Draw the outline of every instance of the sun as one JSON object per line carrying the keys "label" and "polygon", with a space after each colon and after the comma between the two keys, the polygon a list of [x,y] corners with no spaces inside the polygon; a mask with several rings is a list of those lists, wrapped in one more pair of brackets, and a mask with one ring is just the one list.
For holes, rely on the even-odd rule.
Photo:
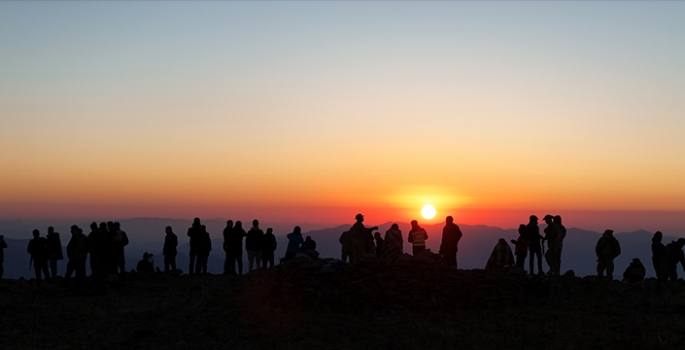
{"label": "sun", "polygon": [[430,219],[434,218],[436,214],[436,210],[434,206],[430,204],[426,204],[422,209],[421,211],[421,215],[426,219]]}

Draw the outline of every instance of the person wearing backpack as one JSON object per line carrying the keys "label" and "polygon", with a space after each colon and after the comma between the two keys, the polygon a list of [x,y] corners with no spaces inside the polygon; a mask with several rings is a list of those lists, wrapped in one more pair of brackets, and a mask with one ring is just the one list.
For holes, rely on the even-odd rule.
{"label": "person wearing backpack", "polygon": [[48,240],[45,238],[40,236],[39,230],[34,229],[32,233],[34,238],[30,240],[26,251],[30,254],[30,266],[33,265],[35,273],[37,284],[40,285],[43,277],[49,280],[50,276],[48,270]]}

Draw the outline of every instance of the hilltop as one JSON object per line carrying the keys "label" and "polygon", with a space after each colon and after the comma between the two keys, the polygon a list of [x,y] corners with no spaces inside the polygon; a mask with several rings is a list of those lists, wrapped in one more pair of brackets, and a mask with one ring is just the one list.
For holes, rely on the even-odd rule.
{"label": "hilltop", "polygon": [[327,259],[311,261],[299,258],[285,264],[241,276],[216,275],[130,274],[118,282],[90,283],[84,289],[70,290],[59,282],[37,288],[28,280],[2,280],[0,286],[3,336],[0,345],[5,349],[43,348],[48,349],[188,349],[244,348],[249,349],[415,349],[419,348],[498,349],[680,349],[685,339],[682,330],[685,325],[685,285],[682,281],[661,287],[653,278],[639,284],[566,276],[557,278],[523,276],[514,272],[490,273],[480,270],[450,270],[437,263],[430,254],[417,258],[406,256],[391,264],[368,257],[357,267]]}

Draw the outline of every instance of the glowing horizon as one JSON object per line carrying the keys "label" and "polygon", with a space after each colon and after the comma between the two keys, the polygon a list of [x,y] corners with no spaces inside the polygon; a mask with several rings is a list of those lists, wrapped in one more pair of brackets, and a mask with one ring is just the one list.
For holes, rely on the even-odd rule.
{"label": "glowing horizon", "polygon": [[[0,44],[4,49],[0,73],[0,219],[22,217],[166,217],[255,215],[312,222],[349,222],[358,211],[377,222],[421,218],[421,207],[430,202],[437,210],[433,224],[452,214],[457,222],[516,225],[515,217],[548,212],[685,212],[685,103],[678,92],[685,91],[685,36],[685,3],[80,3],[0,3]],[[658,227],[658,220],[645,216],[645,227]]]}

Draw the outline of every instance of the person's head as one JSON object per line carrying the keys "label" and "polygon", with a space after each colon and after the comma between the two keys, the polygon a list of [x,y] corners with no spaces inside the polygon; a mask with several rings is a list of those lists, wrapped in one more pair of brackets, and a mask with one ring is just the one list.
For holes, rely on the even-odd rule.
{"label": "person's head", "polygon": [[235,222],[235,228],[242,228],[242,222],[239,220]]}
{"label": "person's head", "polygon": [[521,223],[518,229],[518,233],[521,235],[524,235],[526,232],[526,225],[522,224]]}
{"label": "person's head", "polygon": [[364,220],[363,214],[359,213],[355,216],[355,220],[358,222],[363,222]]}
{"label": "person's head", "polygon": [[270,228],[270,227],[266,229],[266,234],[272,234],[273,230],[273,228]]}
{"label": "person's head", "polygon": [[680,238],[675,242],[682,248],[684,245],[685,247],[685,238]]}
{"label": "person's head", "polygon": [[95,231],[98,230],[98,226],[96,222],[92,222],[90,225],[91,231]]}
{"label": "person's head", "polygon": [[399,230],[399,228],[398,224],[395,223],[391,225],[391,229],[398,230]]}
{"label": "person's head", "polygon": [[632,261],[632,263],[638,265],[642,265],[641,261],[639,260],[641,259],[635,258]]}
{"label": "person's head", "polygon": [[609,229],[608,229],[604,231],[603,236],[606,237],[610,237],[612,236],[614,231]]}
{"label": "person's head", "polygon": [[72,225],[70,229],[70,232],[73,234],[71,235],[76,235],[80,233],[80,228],[76,225]]}
{"label": "person's head", "polygon": [[34,238],[38,238],[40,234],[39,231],[40,230],[34,229],[32,232],[32,234]]}
{"label": "person's head", "polygon": [[453,222],[453,217],[451,216],[447,216],[446,219],[446,223],[448,224],[452,224]]}
{"label": "person's head", "polygon": [[537,224],[538,222],[538,217],[535,215],[531,215],[529,218],[529,222],[532,223]]}
{"label": "person's head", "polygon": [[305,240],[307,241],[311,241],[311,236],[306,236]]}
{"label": "person's head", "polygon": [[553,216],[548,214],[549,215],[545,215],[545,218],[544,216],[543,220],[546,224],[551,225],[553,222]]}
{"label": "person's head", "polygon": [[107,231],[107,224],[105,222],[101,222],[99,226],[99,230],[103,233],[106,233]]}
{"label": "person's head", "polygon": [[120,223],[118,222],[114,222],[113,226],[115,230],[119,230],[120,228]]}
{"label": "person's head", "polygon": [[226,223],[226,225],[228,228],[232,228],[234,223],[233,222],[232,220],[228,220]]}
{"label": "person's head", "polygon": [[254,227],[258,227],[259,225],[259,221],[256,219],[252,221],[253,228]]}
{"label": "person's head", "polygon": [[413,228],[419,227],[418,226],[418,221],[416,220],[412,220],[410,223],[412,227]]}
{"label": "person's head", "polygon": [[553,222],[558,224],[560,225],[562,224],[562,220],[561,216],[558,215],[554,216],[553,221]]}
{"label": "person's head", "polygon": [[143,255],[143,259],[146,260],[150,259],[149,258],[149,253],[147,252],[146,251]]}
{"label": "person's head", "polygon": [[200,225],[200,218],[196,217],[193,220],[193,225],[195,226]]}
{"label": "person's head", "polygon": [[165,229],[165,233],[168,234],[174,233],[173,232],[172,228],[171,226],[167,226]]}
{"label": "person's head", "polygon": [[661,242],[663,238],[663,236],[662,232],[658,231],[656,231],[653,236],[652,239],[653,242]]}
{"label": "person's head", "polygon": [[301,228],[299,226],[295,226],[293,232],[293,233],[297,234],[301,234]]}
{"label": "person's head", "polygon": [[49,226],[47,230],[48,232],[48,234],[50,234],[54,233],[54,227],[50,226]]}

